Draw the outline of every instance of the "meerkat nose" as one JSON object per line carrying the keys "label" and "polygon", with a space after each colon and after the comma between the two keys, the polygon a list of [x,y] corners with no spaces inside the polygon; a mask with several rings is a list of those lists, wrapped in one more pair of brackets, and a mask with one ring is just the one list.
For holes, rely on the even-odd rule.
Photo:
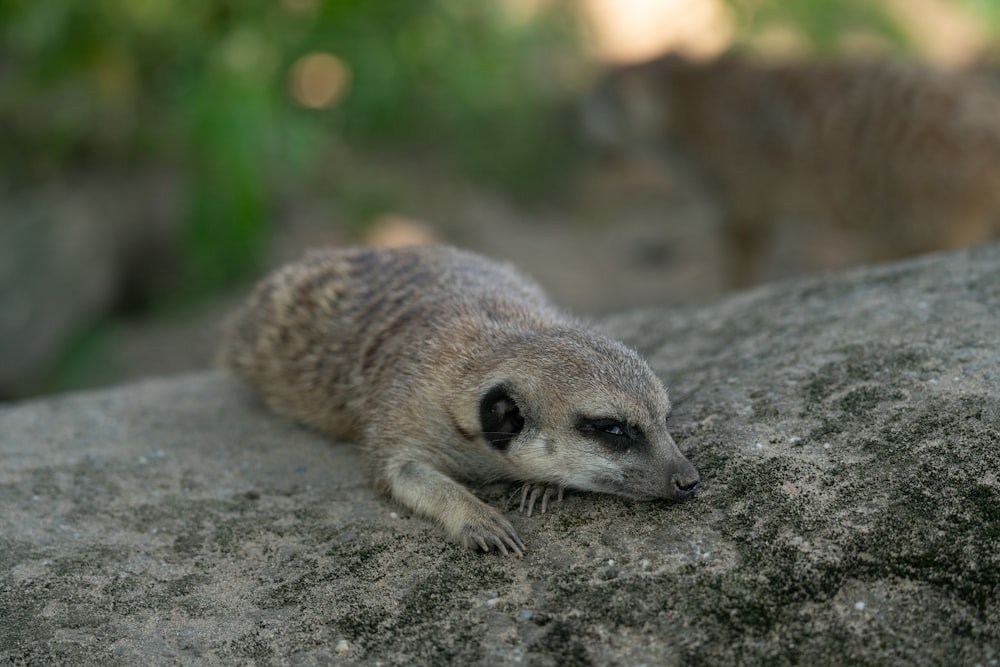
{"label": "meerkat nose", "polygon": [[674,477],[675,495],[678,500],[683,500],[691,497],[695,495],[699,485],[699,477],[697,472],[692,468],[689,473],[683,473]]}
{"label": "meerkat nose", "polygon": [[677,480],[675,483],[677,487],[679,496],[686,497],[692,495],[694,495],[697,490],[699,483],[698,479],[687,483]]}

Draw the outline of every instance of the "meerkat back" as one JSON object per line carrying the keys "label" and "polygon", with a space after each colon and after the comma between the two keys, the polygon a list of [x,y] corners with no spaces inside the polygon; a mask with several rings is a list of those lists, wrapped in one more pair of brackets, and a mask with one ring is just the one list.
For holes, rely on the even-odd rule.
{"label": "meerkat back", "polygon": [[[229,322],[221,361],[236,377],[257,388],[269,407],[336,437],[357,438],[364,425],[365,404],[376,376],[399,362],[400,343],[412,346],[412,340],[393,338],[400,328],[430,327],[435,314],[447,306],[462,308],[461,300],[476,299],[492,308],[504,310],[507,317],[523,318],[549,308],[543,293],[504,265],[480,262],[477,258],[445,246],[428,246],[379,251],[362,247],[328,248],[310,251],[303,259],[280,268],[256,286],[247,302]],[[508,298],[496,300],[498,293]]]}

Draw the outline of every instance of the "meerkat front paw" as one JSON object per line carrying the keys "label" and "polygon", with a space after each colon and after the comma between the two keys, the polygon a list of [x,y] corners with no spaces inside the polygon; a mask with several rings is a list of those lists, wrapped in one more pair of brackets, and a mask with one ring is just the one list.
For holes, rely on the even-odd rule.
{"label": "meerkat front paw", "polygon": [[477,512],[477,516],[464,523],[460,530],[460,540],[466,546],[474,549],[478,548],[485,552],[495,549],[506,555],[512,552],[519,557],[523,557],[524,545],[510,522],[495,509],[485,506]]}
{"label": "meerkat front paw", "polygon": [[499,511],[478,499],[466,488],[440,471],[421,462],[406,461],[398,465],[390,466],[385,477],[386,484],[393,497],[402,504],[440,523],[450,538],[468,547],[487,552],[493,550],[522,557],[525,548],[512,525]]}
{"label": "meerkat front paw", "polygon": [[564,497],[564,487],[560,486],[552,486],[542,483],[526,483],[522,488],[522,496],[519,511],[530,517],[536,502],[541,498],[540,513],[545,513],[547,509],[549,502],[554,496],[556,501],[561,502]]}

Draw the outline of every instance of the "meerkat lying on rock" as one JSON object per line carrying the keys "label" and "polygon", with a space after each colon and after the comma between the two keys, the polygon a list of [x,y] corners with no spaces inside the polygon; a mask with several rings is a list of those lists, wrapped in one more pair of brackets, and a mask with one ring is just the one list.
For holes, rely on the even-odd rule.
{"label": "meerkat lying on rock", "polygon": [[626,345],[594,332],[559,312],[535,285],[505,265],[449,247],[427,246],[391,249],[335,248],[315,251],[265,278],[230,322],[223,351],[223,362],[236,377],[254,387],[273,410],[301,421],[331,436],[359,442],[366,470],[377,488],[408,508],[441,524],[450,538],[472,548],[522,555],[524,546],[509,520],[459,483],[509,479],[524,482],[521,509],[530,513],[539,499],[541,510],[566,488],[615,494],[635,499],[684,499],[696,494],[699,474],[678,449],[666,427],[670,404],[666,389],[642,358]]}

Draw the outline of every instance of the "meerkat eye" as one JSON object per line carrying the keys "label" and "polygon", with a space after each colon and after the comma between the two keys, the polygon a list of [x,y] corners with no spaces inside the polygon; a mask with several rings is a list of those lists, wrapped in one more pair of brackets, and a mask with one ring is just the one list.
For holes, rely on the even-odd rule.
{"label": "meerkat eye", "polygon": [[597,426],[597,430],[610,435],[624,437],[628,437],[627,426],[621,422],[612,421]]}
{"label": "meerkat eye", "polygon": [[628,449],[641,442],[641,433],[627,423],[613,418],[581,418],[578,422],[578,429],[583,433],[594,437],[610,448],[617,449]]}

